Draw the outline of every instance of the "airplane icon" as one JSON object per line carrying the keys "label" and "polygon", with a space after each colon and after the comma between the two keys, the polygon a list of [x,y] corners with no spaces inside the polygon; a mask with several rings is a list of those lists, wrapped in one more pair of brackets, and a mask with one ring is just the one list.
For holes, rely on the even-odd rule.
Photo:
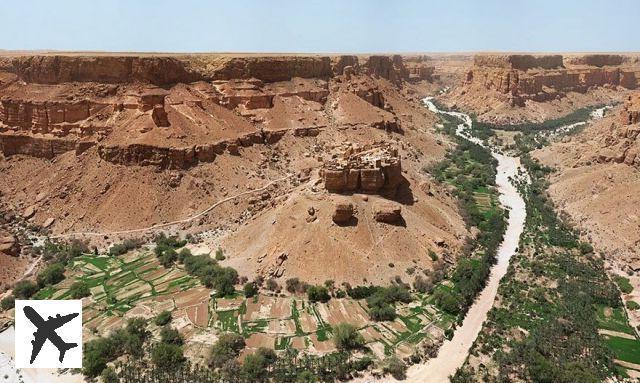
{"label": "airplane icon", "polygon": [[79,313],[74,313],[63,316],[59,314],[55,317],[49,316],[46,321],[30,306],[25,306],[23,310],[27,318],[38,328],[36,332],[33,333],[34,338],[31,342],[33,347],[30,362],[32,365],[47,339],[57,348],[60,353],[59,360],[61,364],[67,351],[79,345],[76,343],[67,343],[63,341],[61,337],[57,334],[55,330],[64,325],[79,315]]}

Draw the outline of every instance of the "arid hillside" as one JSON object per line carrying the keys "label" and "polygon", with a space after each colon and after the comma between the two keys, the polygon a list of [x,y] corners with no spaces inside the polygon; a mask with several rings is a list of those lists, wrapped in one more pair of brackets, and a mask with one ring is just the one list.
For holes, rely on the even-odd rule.
{"label": "arid hillside", "polygon": [[[433,182],[422,168],[443,158],[449,141],[434,131],[439,119],[424,108],[420,99],[455,79],[458,69],[447,72],[442,80],[435,72],[436,60],[425,56],[361,56],[157,55],[7,54],[0,57],[0,173],[5,180],[0,187],[4,210],[22,217],[29,226],[42,227],[55,236],[86,238],[101,248],[124,238],[149,238],[160,230],[197,236],[202,251],[211,252],[221,246],[229,256],[226,262],[248,276],[259,274],[321,282],[329,278],[341,282],[385,282],[412,266],[429,269],[435,267],[426,255],[431,249],[452,262],[468,233],[451,192]],[[329,169],[325,165],[371,145],[383,145],[393,151],[398,165],[391,173],[374,160],[344,174],[340,165]],[[326,175],[334,171],[335,177],[348,177],[351,186],[337,190],[325,186]],[[335,217],[345,205],[350,212],[347,221]]]}
{"label": "arid hillside", "polygon": [[[569,216],[583,232],[586,238],[602,251],[608,264],[615,273],[629,279],[635,291],[625,295],[627,300],[637,300],[637,290],[640,285],[640,279],[637,274],[640,268],[640,144],[638,118],[638,109],[640,105],[638,94],[633,94],[621,105],[609,111],[605,117],[590,125],[577,135],[568,137],[533,154],[545,164],[558,170],[552,175],[549,191],[558,208]],[[640,324],[640,313],[629,310],[630,323],[635,326]]]}

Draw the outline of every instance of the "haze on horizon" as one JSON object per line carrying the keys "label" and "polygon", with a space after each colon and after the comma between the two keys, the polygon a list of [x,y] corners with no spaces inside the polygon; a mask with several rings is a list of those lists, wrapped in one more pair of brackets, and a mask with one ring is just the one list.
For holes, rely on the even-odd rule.
{"label": "haze on horizon", "polygon": [[42,0],[25,0],[3,3],[3,21],[0,25],[0,49],[11,50],[113,51],[124,52],[275,52],[326,53],[520,51],[564,52],[615,51],[638,51],[639,32],[636,21],[640,15],[640,2],[631,0],[607,1],[601,0],[473,1],[431,1],[401,0],[392,2],[379,0],[270,1],[250,0],[201,2],[197,0],[169,1],[96,1],[64,0],[53,2]]}

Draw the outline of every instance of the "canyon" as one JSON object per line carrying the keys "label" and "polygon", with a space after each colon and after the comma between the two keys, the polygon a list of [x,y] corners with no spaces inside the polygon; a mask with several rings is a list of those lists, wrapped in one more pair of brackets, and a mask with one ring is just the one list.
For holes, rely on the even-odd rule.
{"label": "canyon", "polygon": [[[376,358],[383,360],[390,349],[410,365],[408,380],[421,382],[426,373],[440,383],[468,363],[484,365],[476,337],[484,341],[488,324],[507,299],[504,284],[521,277],[522,235],[529,235],[522,182],[525,172],[512,151],[522,136],[549,120],[564,118],[577,110],[605,106],[602,118],[592,118],[558,133],[530,154],[551,169],[548,189],[542,193],[562,217],[576,226],[580,240],[593,245],[609,272],[599,277],[628,276],[633,288],[622,300],[637,300],[640,287],[639,187],[640,155],[640,54],[378,54],[362,55],[276,54],[132,54],[41,52],[0,52],[0,175],[5,182],[0,183],[0,295],[9,293],[17,281],[35,276],[46,264],[35,249],[46,239],[84,242],[97,256],[128,240],[147,245],[125,257],[150,259],[152,267],[163,268],[150,250],[159,232],[186,238],[189,251],[216,259],[216,264],[236,269],[241,281],[273,281],[277,287],[254,298],[239,296],[215,298],[197,282],[182,291],[197,306],[179,307],[190,359],[200,358],[221,326],[240,326],[253,352],[261,345],[280,347],[280,341],[321,356],[336,350],[322,334],[339,320],[356,322]],[[490,275],[476,293],[477,301],[460,315],[447,312],[435,296],[453,289],[458,266],[467,266],[471,275],[482,261],[470,250],[488,228],[470,223],[498,205],[508,209],[506,233]],[[512,145],[486,153],[496,161],[496,185],[473,185],[471,196],[463,200],[466,178],[438,179],[434,172],[462,142],[470,141],[488,149],[477,126],[510,138]],[[398,317],[377,328],[366,314],[373,304],[336,296],[335,291],[373,285],[402,287],[411,290],[413,302],[398,305]],[[310,302],[288,286],[293,279],[299,286],[328,286],[333,294],[330,303]],[[133,305],[123,318],[140,312],[150,320],[164,301]],[[459,167],[467,175],[477,175],[478,165],[470,161]],[[633,328],[640,324],[640,313],[623,310]],[[261,332],[250,327],[267,317],[272,322]],[[98,322],[104,332],[121,317]],[[515,329],[513,339],[526,339],[528,330]],[[555,284],[540,276],[545,289]],[[470,202],[485,208],[470,212]],[[418,292],[420,282],[432,287]],[[420,337],[413,345],[403,338]],[[366,373],[362,379],[379,379]]]}

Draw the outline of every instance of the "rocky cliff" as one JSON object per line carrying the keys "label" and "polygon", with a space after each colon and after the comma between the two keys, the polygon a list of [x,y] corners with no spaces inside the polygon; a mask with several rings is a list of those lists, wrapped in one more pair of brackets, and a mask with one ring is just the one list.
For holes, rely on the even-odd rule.
{"label": "rocky cliff", "polygon": [[[389,131],[402,131],[400,120],[387,98],[389,91],[397,95],[403,83],[431,80],[433,70],[426,56],[411,56],[407,61],[400,55],[344,56],[257,56],[195,55],[191,56],[65,55],[36,55],[30,56],[2,57],[2,80],[6,80],[0,92],[0,131],[1,149],[5,156],[20,154],[50,159],[60,154],[72,151],[79,155],[94,145],[101,160],[123,165],[153,165],[161,168],[182,169],[212,161],[224,153],[237,155],[245,147],[274,144],[287,134],[295,137],[314,136],[331,124],[348,127],[371,127]],[[326,102],[331,102],[335,107],[325,109]]]}
{"label": "rocky cliff", "polygon": [[526,121],[537,121],[561,117],[580,107],[613,102],[625,91],[637,89],[640,66],[636,57],[629,56],[600,54],[563,56],[559,55],[497,55],[481,54],[474,57],[473,64],[458,85],[448,94],[442,97],[442,101],[449,105],[463,108],[477,115],[479,119],[501,124],[518,123]]}

